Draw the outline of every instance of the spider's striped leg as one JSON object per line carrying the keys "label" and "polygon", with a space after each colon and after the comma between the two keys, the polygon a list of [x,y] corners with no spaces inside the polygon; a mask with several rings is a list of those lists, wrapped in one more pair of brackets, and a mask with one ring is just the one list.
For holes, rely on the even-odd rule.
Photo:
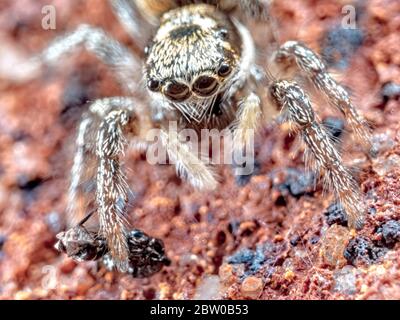
{"label": "spider's striped leg", "polygon": [[134,39],[135,43],[143,47],[145,46],[144,40],[145,42],[149,36],[142,33],[146,30],[139,24],[144,22],[140,15],[139,11],[134,1],[128,0],[109,0],[113,10],[118,19],[130,36]]}
{"label": "spider's striped leg", "polygon": [[235,7],[240,7],[238,8],[254,19],[259,20],[264,20],[268,18],[268,6],[271,4],[272,0],[219,0],[218,4],[220,8],[227,11],[231,10]]}
{"label": "spider's striped leg", "polygon": [[141,65],[138,59],[132,55],[130,51],[123,45],[106,34],[102,29],[83,24],[78,27],[75,31],[57,38],[41,53],[33,59],[45,65],[57,65],[63,56],[74,52],[83,47],[97,57],[114,71],[120,83],[132,92],[136,90],[138,81],[137,76],[140,69]]}
{"label": "spider's striped leg", "polygon": [[84,114],[79,127],[75,145],[76,148],[70,175],[70,183],[68,193],[67,222],[68,228],[76,225],[83,219],[86,214],[86,207],[87,203],[84,189],[85,183],[93,178],[93,172],[90,171],[93,169],[92,163],[94,159],[93,146],[94,141],[91,139],[90,134],[93,129],[93,118],[88,114]]}
{"label": "spider's striped leg", "polygon": [[347,213],[350,227],[361,228],[363,224],[365,209],[362,196],[361,191],[351,174],[348,168],[344,166],[341,157],[324,126],[317,121],[309,99],[308,97],[298,84],[284,80],[273,82],[269,89],[272,99],[283,112],[287,120],[300,130],[302,138],[306,145],[310,156],[313,158],[311,163],[322,177],[325,185],[334,190],[336,196],[344,207]]}
{"label": "spider's striped leg", "polygon": [[106,239],[112,257],[116,265],[120,271],[126,271],[128,267],[129,250],[127,241],[128,227],[126,216],[129,189],[126,178],[121,166],[121,157],[123,156],[126,145],[125,135],[129,132],[135,132],[135,123],[137,119],[135,112],[135,107],[132,100],[128,98],[117,97],[98,100],[90,106],[90,112],[101,120],[97,130],[95,152],[97,158],[96,199],[97,208],[99,215],[100,229],[99,233]]}
{"label": "spider's striped leg", "polygon": [[326,66],[318,55],[301,43],[294,41],[289,41],[282,45],[276,54],[275,60],[279,63],[290,64],[294,63],[311,81],[318,90],[322,91],[332,105],[336,107],[344,116],[349,123],[351,128],[361,142],[366,146],[370,146],[371,136],[370,130],[365,119],[360,115],[358,113],[347,91],[341,85],[336,82],[328,72]]}

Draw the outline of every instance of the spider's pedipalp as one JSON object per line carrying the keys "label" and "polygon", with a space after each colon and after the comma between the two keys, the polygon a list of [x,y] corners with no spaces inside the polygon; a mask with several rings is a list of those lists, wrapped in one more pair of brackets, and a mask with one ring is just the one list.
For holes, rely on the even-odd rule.
{"label": "spider's pedipalp", "polygon": [[278,62],[289,63],[294,62],[297,66],[315,86],[319,90],[328,98],[329,102],[339,110],[344,116],[358,139],[366,146],[370,146],[371,136],[370,130],[366,121],[357,111],[351,100],[349,93],[340,84],[336,82],[328,72],[324,62],[310,49],[304,45],[296,41],[288,41],[280,47],[276,55],[275,60]]}
{"label": "spider's pedipalp", "polygon": [[309,152],[313,157],[313,168],[323,177],[325,184],[334,190],[335,194],[344,207],[349,217],[349,225],[356,228],[362,227],[364,215],[364,207],[360,189],[348,169],[343,164],[341,156],[331,139],[327,130],[316,120],[315,115],[308,97],[297,83],[283,80],[274,82],[270,87],[270,94],[273,100],[282,110],[286,114],[286,119],[295,125],[301,132],[301,136],[307,147]]}
{"label": "spider's pedipalp", "polygon": [[237,151],[241,151],[247,144],[248,146],[248,142],[252,137],[248,135],[254,134],[254,133],[258,128],[261,123],[262,110],[261,105],[261,101],[259,97],[252,91],[241,103],[239,109],[236,116],[236,120],[234,124],[234,139],[233,143],[234,147]]}
{"label": "spider's pedipalp", "polygon": [[200,158],[198,156],[188,143],[184,143],[179,139],[178,132],[171,129],[167,130],[161,130],[160,138],[163,145],[166,149],[170,160],[175,164],[176,170],[179,176],[187,180],[195,187],[201,190],[214,190],[217,186],[218,183],[214,173],[210,167]]}
{"label": "spider's pedipalp", "polygon": [[77,51],[82,46],[97,57],[114,71],[120,83],[124,86],[131,92],[137,91],[138,80],[135,76],[141,68],[140,62],[133,56],[129,50],[116,40],[108,36],[102,29],[83,24],[74,31],[66,35],[56,38],[37,58],[43,65],[58,65],[60,57]]}

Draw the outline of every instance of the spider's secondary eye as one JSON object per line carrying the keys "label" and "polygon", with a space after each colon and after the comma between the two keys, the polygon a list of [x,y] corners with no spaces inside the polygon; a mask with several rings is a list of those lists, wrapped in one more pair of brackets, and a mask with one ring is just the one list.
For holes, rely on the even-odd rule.
{"label": "spider's secondary eye", "polygon": [[176,101],[183,101],[187,99],[190,95],[190,91],[188,87],[181,83],[173,82],[169,84],[168,84],[164,91],[164,92],[171,100]]}
{"label": "spider's secondary eye", "polygon": [[228,30],[224,28],[221,28],[218,32],[218,36],[219,36],[223,39],[227,39],[229,34]]}
{"label": "spider's secondary eye", "polygon": [[193,91],[197,94],[201,96],[209,96],[216,92],[218,88],[218,83],[217,79],[214,78],[209,76],[200,76],[195,82],[193,85]]}
{"label": "spider's secondary eye", "polygon": [[222,77],[226,77],[227,76],[231,73],[232,69],[231,66],[225,63],[224,63],[219,67],[218,71],[218,75]]}
{"label": "spider's secondary eye", "polygon": [[152,91],[156,91],[158,90],[160,86],[160,82],[159,81],[154,79],[150,79],[147,84],[148,88]]}

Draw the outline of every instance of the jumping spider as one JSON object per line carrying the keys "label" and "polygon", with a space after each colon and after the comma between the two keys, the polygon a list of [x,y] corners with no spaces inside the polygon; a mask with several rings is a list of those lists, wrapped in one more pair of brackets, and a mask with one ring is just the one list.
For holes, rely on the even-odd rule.
{"label": "jumping spider", "polygon": [[[343,114],[356,137],[365,144],[369,144],[369,132],[364,120],[357,112],[346,90],[332,78],[320,57],[301,42],[289,41],[282,45],[266,59],[257,56],[253,37],[243,22],[250,18],[266,24],[266,30],[273,27],[268,16],[267,4],[263,1],[241,0],[201,1],[179,0],[110,0],[113,10],[128,33],[139,43],[143,36],[140,26],[146,23],[153,26],[154,33],[144,50],[144,75],[142,76],[140,58],[117,41],[111,38],[101,29],[87,25],[80,25],[76,31],[56,39],[37,58],[41,65],[57,65],[62,55],[70,54],[82,46],[111,68],[127,92],[128,97],[113,97],[94,101],[80,123],[69,191],[69,214],[76,215],[82,179],[87,173],[86,165],[90,158],[97,164],[96,203],[100,226],[96,236],[91,236],[80,229],[74,231],[90,241],[96,241],[98,247],[89,249],[92,259],[109,252],[110,258],[120,271],[129,271],[132,245],[126,217],[129,189],[125,175],[121,168],[121,160],[127,140],[135,139],[142,146],[148,145],[144,138],[149,128],[161,129],[161,138],[170,158],[175,160],[178,173],[197,188],[211,190],[217,187],[217,180],[210,167],[193,152],[189,145],[177,139],[168,129],[169,121],[177,121],[179,130],[186,128],[197,130],[230,128],[234,137],[234,152],[241,151],[250,137],[247,132],[261,128],[264,119],[281,111],[281,119],[290,123],[293,130],[300,133],[306,148],[307,164],[323,178],[324,185],[330,188],[347,212],[350,226],[360,228],[363,222],[364,206],[361,191],[342,159],[327,129],[319,122],[306,92],[298,82],[292,80],[295,76],[311,84],[326,97],[330,104]],[[147,103],[133,99],[144,92],[140,86],[141,76],[145,79]],[[59,250],[66,251],[70,242],[64,233],[60,238]],[[263,91],[268,98],[262,102],[259,96]],[[143,275],[148,275],[160,269],[156,267]]]}

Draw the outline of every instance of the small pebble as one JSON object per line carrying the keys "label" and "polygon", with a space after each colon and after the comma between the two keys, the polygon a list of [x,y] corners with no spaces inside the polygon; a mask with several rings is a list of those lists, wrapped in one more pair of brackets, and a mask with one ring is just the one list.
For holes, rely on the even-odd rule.
{"label": "small pebble", "polygon": [[242,296],[248,298],[252,299],[256,299],[259,298],[262,293],[263,287],[263,280],[254,276],[250,276],[246,278],[245,278],[241,285],[241,289],[240,289]]}
{"label": "small pebble", "polygon": [[194,300],[215,300],[220,298],[221,294],[220,282],[220,278],[216,275],[211,275],[209,276],[205,276],[197,287],[196,291],[194,295]]}
{"label": "small pebble", "polygon": [[232,285],[235,281],[236,278],[234,272],[233,266],[227,263],[225,263],[221,265],[219,269],[219,275],[221,283],[225,285],[226,286]]}
{"label": "small pebble", "polygon": [[291,282],[293,281],[295,277],[295,273],[291,270],[289,269],[285,271],[284,275],[284,279],[287,281]]}
{"label": "small pebble", "polygon": [[357,291],[356,285],[357,275],[358,274],[357,269],[352,266],[344,266],[342,269],[335,271],[333,275],[334,281],[334,286],[333,291],[341,293],[347,295],[352,295],[356,293]]}
{"label": "small pebble", "polygon": [[338,268],[342,267],[347,264],[347,260],[344,258],[343,253],[346,248],[349,241],[351,237],[348,229],[342,226],[334,224],[327,230],[322,240],[320,251],[320,255],[324,264],[334,268]]}

